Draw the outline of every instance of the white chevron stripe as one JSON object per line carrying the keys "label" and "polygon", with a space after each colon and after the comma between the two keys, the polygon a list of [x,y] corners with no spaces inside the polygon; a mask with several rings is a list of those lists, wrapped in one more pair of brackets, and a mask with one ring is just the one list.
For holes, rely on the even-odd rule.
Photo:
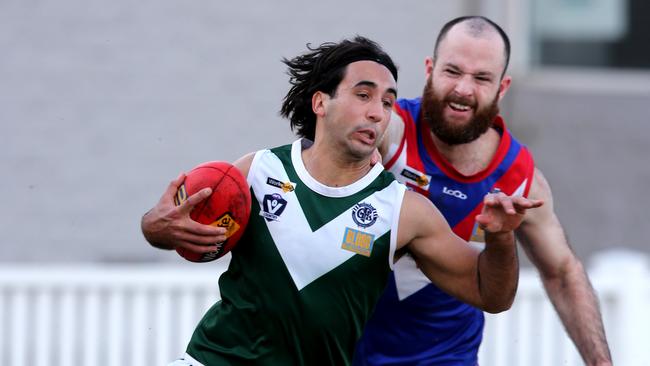
{"label": "white chevron stripe", "polygon": [[278,193],[287,201],[286,208],[282,213],[279,221],[265,221],[272,238],[296,286],[300,290],[318,278],[327,273],[349,259],[356,254],[341,248],[345,229],[347,227],[363,231],[374,235],[376,239],[388,232],[394,223],[392,217],[395,211],[394,206],[398,191],[404,189],[396,182],[362,201],[370,204],[377,209],[379,215],[376,223],[368,228],[362,229],[357,226],[352,219],[352,207],[313,233],[311,229],[294,191],[286,193],[265,183],[268,176],[283,181],[289,180],[279,159],[267,150],[257,154],[251,167],[251,173],[248,178],[260,207],[264,204],[263,199],[266,194]]}

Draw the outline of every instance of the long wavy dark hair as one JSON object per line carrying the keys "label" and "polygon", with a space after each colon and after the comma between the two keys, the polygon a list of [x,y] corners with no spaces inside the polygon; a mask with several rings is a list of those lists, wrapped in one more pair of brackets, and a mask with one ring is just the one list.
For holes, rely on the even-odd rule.
{"label": "long wavy dark hair", "polygon": [[298,136],[314,140],[316,121],[316,117],[312,109],[312,97],[315,92],[319,91],[334,97],[339,84],[344,77],[347,65],[355,61],[370,60],[382,64],[390,71],[397,82],[397,68],[388,54],[376,43],[362,36],[357,36],[352,39],[347,39],[338,43],[328,42],[314,48],[307,43],[308,52],[292,59],[283,58],[282,62],[288,66],[291,87],[284,99],[280,112],[282,116],[290,120],[291,128]]}

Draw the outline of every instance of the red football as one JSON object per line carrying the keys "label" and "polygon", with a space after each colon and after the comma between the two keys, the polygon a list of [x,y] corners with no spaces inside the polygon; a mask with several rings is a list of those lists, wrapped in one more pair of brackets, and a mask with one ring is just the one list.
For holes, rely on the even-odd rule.
{"label": "red football", "polygon": [[207,253],[198,253],[179,248],[175,250],[186,259],[193,262],[208,262],[221,257],[231,250],[241,237],[248,222],[251,208],[251,197],[248,183],[239,170],[228,162],[214,161],[204,163],[199,165],[186,174],[185,180],[178,190],[175,199],[176,205],[180,205],[190,196],[207,187],[212,188],[212,194],[194,207],[190,214],[191,218],[199,223],[228,228],[225,242],[218,244],[218,251]]}

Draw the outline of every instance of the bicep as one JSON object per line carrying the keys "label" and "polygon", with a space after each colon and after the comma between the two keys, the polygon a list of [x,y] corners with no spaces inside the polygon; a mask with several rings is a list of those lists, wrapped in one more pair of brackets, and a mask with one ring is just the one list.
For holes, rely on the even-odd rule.
{"label": "bicep", "polygon": [[478,251],[470,246],[453,232],[443,216],[428,199],[416,193],[407,192],[404,204],[410,206],[402,209],[398,234],[398,244],[403,244],[412,254],[422,272],[436,285],[450,294],[460,297],[466,297],[468,287],[477,289],[476,279],[478,268]]}

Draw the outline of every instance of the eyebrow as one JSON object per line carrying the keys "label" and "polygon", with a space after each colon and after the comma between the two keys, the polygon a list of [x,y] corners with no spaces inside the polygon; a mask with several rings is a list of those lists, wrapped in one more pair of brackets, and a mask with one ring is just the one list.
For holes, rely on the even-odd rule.
{"label": "eyebrow", "polygon": [[[365,80],[363,80],[358,82],[358,83],[354,85],[355,88],[361,86],[365,86],[370,87],[374,89],[378,88],[378,87],[377,83],[371,81]],[[397,90],[391,87],[386,90],[386,92],[392,94],[396,97],[397,97]]]}

